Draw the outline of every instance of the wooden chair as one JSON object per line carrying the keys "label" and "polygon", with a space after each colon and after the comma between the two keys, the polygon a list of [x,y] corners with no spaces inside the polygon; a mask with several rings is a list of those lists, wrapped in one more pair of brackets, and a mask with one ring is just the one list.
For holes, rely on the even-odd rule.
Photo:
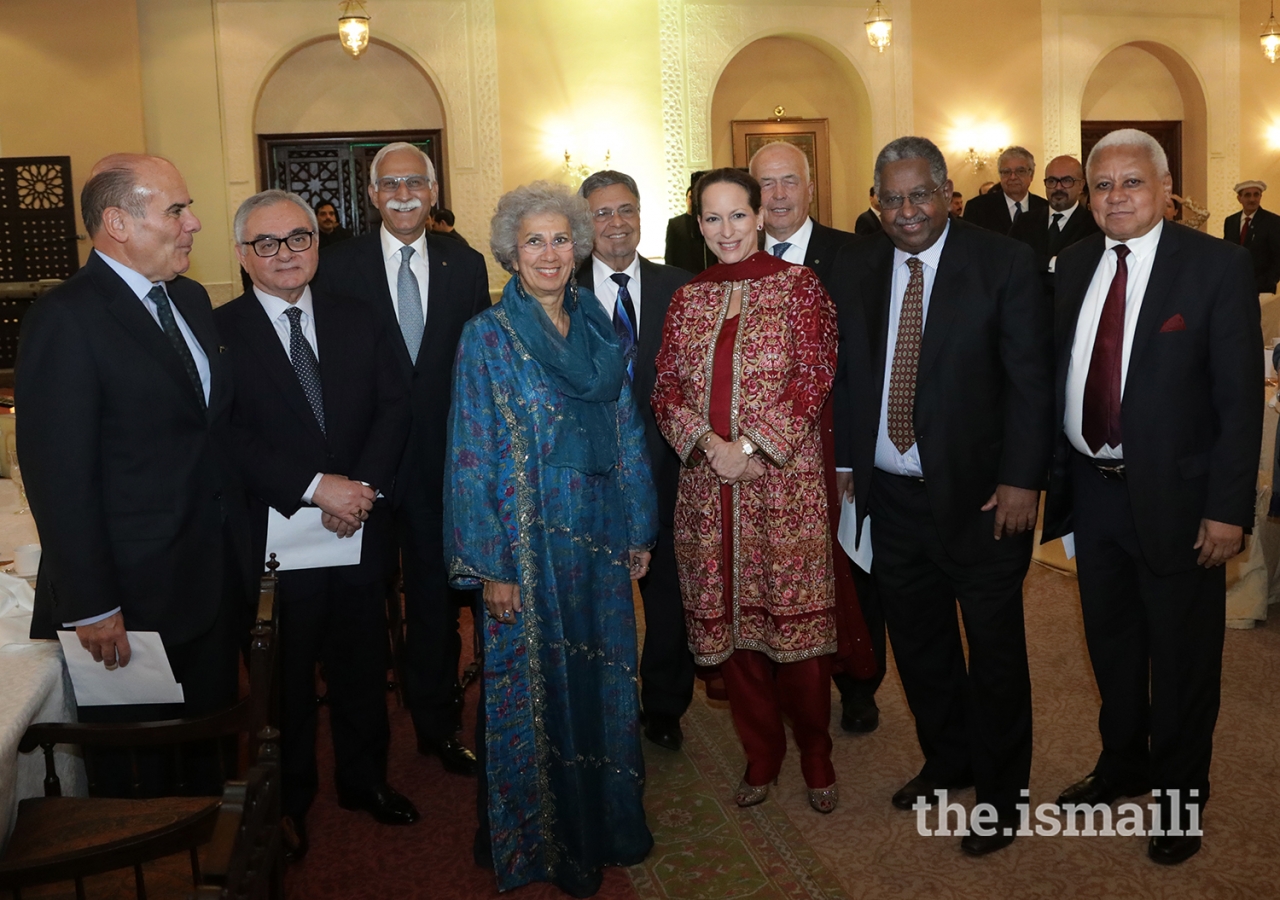
{"label": "wooden chair", "polygon": [[142,863],[188,850],[190,854],[194,886],[201,882],[197,848],[213,835],[221,802],[217,797],[172,796],[150,799],[64,798],[53,758],[56,744],[127,748],[133,761],[135,789],[139,782],[136,750],[248,734],[250,759],[260,758],[265,742],[274,743],[276,710],[275,670],[277,619],[275,602],[276,584],[273,559],[271,571],[261,579],[257,620],[252,632],[249,654],[250,694],[227,709],[201,717],[128,724],[36,723],[29,727],[19,744],[19,752],[31,752],[38,746],[45,750],[45,797],[22,800],[9,846],[0,862],[0,889],[8,889],[15,900],[20,900],[22,888],[46,883],[75,880],[77,898],[84,898],[83,878],[119,869],[134,868],[137,897],[146,900]]}
{"label": "wooden chair", "polygon": [[193,900],[220,898],[240,900],[283,899],[283,864],[280,822],[280,775],[277,745],[273,741],[263,742],[260,761],[248,771],[245,781],[228,782],[212,835],[206,851],[201,884],[192,896]]}

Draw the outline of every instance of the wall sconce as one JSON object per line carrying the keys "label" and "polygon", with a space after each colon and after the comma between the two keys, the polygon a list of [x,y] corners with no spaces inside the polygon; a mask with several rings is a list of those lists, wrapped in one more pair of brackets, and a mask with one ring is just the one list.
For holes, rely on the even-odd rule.
{"label": "wall sconce", "polygon": [[369,41],[369,23],[370,17],[364,7],[362,0],[342,0],[338,29],[338,35],[343,48],[355,59],[367,48]]}
{"label": "wall sconce", "polygon": [[1280,58],[1280,25],[1274,17],[1274,0],[1272,0],[1269,18],[1260,37],[1260,42],[1262,50],[1267,59],[1273,64]]}
{"label": "wall sconce", "polygon": [[572,187],[576,189],[585,179],[596,171],[610,168],[611,151],[606,149],[603,163],[598,169],[585,163],[574,163],[569,148],[564,150],[564,159],[562,170]]}
{"label": "wall sconce", "polygon": [[873,6],[868,11],[868,16],[864,23],[869,43],[881,53],[890,45],[892,29],[892,19],[880,1],[876,0]]}
{"label": "wall sconce", "polygon": [[989,161],[989,156],[986,152],[976,150],[972,147],[970,147],[966,156],[963,158],[965,162],[971,165],[975,174],[985,168]]}

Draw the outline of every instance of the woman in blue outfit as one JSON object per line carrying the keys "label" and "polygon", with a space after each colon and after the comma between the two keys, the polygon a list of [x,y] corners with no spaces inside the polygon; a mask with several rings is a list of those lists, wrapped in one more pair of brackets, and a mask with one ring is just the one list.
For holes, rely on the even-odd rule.
{"label": "woman in blue outfit", "polygon": [[455,362],[445,493],[446,556],[452,582],[458,589],[482,587],[485,612],[483,676],[477,747],[481,760],[477,863],[494,868],[500,891],[532,881],[551,881],[572,896],[591,896],[601,884],[603,866],[637,864],[653,845],[641,805],[644,773],[639,736],[635,628],[631,581],[645,575],[657,529],[656,497],[619,340],[597,297],[569,282],[577,264],[592,251],[593,230],[586,204],[562,186],[536,182],[503,195],[491,224],[493,256],[512,274],[500,301],[465,327]]}

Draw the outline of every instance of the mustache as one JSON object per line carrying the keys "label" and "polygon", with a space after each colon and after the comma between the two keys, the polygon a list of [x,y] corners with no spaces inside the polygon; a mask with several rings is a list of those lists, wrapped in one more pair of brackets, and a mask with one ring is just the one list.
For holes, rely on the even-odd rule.
{"label": "mustache", "polygon": [[910,218],[901,217],[901,216],[895,219],[894,224],[898,226],[909,226],[921,223],[928,220],[928,216],[923,214],[919,214]]}
{"label": "mustache", "polygon": [[422,206],[422,200],[415,198],[405,201],[393,200],[387,201],[387,206],[394,211],[405,212],[409,212],[417,209]]}

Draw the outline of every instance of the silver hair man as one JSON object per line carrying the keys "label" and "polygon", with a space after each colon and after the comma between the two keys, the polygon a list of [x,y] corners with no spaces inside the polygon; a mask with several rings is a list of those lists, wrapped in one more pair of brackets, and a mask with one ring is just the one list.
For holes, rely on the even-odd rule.
{"label": "silver hair man", "polygon": [[398,141],[386,145],[379,150],[370,165],[369,174],[370,185],[375,185],[378,179],[378,170],[383,160],[388,154],[398,151],[405,150],[413,152],[420,156],[424,163],[428,182],[432,185],[436,184],[436,175],[433,163],[428,155],[418,147],[407,142]]}
{"label": "silver hair man", "polygon": [[543,214],[556,214],[565,216],[569,221],[574,242],[574,263],[579,264],[591,253],[594,241],[594,230],[586,200],[572,193],[566,186],[545,181],[538,181],[515,189],[501,196],[491,223],[490,247],[494,258],[508,273],[515,273],[520,225],[528,216]]}
{"label": "silver hair man", "polygon": [[249,217],[255,210],[286,202],[293,203],[305,212],[313,232],[318,234],[319,229],[315,211],[299,194],[276,189],[270,189],[258,193],[244,200],[234,216],[233,231],[237,243],[243,243],[246,239],[245,226]]}
{"label": "silver hair man", "polygon": [[636,182],[630,175],[614,170],[601,170],[591,175],[584,180],[577,195],[585,199],[597,190],[617,184],[621,184],[639,200],[640,194]]}
{"label": "silver hair man", "polygon": [[1091,151],[1086,164],[1086,174],[1090,171],[1099,151],[1112,147],[1139,147],[1145,150],[1154,164],[1159,176],[1169,175],[1170,171],[1166,152],[1152,136],[1138,129],[1126,128],[1110,132],[1099,141]]}

